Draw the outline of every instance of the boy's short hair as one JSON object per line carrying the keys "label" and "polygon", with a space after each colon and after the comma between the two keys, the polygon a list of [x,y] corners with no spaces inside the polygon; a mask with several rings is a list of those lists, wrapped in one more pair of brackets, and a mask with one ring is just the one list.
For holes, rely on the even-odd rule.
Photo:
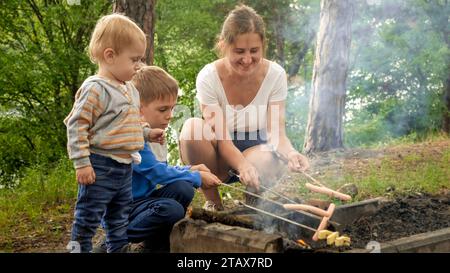
{"label": "boy's short hair", "polygon": [[93,63],[97,63],[103,59],[103,53],[105,49],[112,48],[119,55],[123,49],[127,48],[136,43],[141,43],[146,47],[146,35],[131,19],[123,15],[115,13],[115,14],[106,15],[99,19],[92,34],[89,46],[89,57]]}
{"label": "boy's short hair", "polygon": [[164,70],[159,67],[155,66],[144,66],[136,72],[132,80],[133,85],[134,84],[140,95],[141,104],[147,104],[157,99],[163,99],[167,97],[177,98],[179,89],[178,82],[168,73]]}

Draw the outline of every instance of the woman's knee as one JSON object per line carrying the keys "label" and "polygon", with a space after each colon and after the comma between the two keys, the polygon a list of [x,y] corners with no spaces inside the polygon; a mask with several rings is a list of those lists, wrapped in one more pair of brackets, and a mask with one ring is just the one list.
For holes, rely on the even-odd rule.
{"label": "woman's knee", "polygon": [[256,166],[260,166],[263,168],[268,167],[274,164],[275,160],[275,158],[272,152],[264,150],[262,145],[258,145],[250,148],[249,148],[243,152],[244,157],[251,163]]}
{"label": "woman's knee", "polygon": [[202,119],[198,118],[188,118],[184,123],[181,130],[180,137],[180,141],[193,140],[195,140],[196,135],[195,132],[200,132],[202,131],[204,126],[204,122]]}
{"label": "woman's knee", "polygon": [[187,141],[214,141],[215,137],[214,133],[210,125],[206,123],[203,119],[199,118],[191,118],[186,120],[182,128],[180,135],[180,142]]}

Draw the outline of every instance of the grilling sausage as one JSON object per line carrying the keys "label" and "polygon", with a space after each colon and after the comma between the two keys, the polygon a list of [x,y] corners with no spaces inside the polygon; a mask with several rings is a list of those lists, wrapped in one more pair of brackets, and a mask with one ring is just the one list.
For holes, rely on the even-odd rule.
{"label": "grilling sausage", "polygon": [[351,200],[351,196],[335,191],[325,187],[321,187],[315,186],[309,183],[306,183],[305,186],[310,190],[314,192],[322,193],[327,195],[331,197],[335,197],[339,199],[344,201],[348,201]]}
{"label": "grilling sausage", "polygon": [[301,204],[284,204],[283,207],[288,210],[299,210],[309,212],[322,217],[331,217],[331,216],[328,211],[323,210],[319,208],[313,206]]}

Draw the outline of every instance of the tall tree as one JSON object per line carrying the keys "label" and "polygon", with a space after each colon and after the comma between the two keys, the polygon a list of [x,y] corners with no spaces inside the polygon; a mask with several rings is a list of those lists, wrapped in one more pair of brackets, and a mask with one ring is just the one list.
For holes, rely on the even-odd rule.
{"label": "tall tree", "polygon": [[448,134],[450,135],[450,65],[449,63],[447,70],[448,71],[449,71],[444,87],[444,102],[445,106],[443,118],[443,131]]}
{"label": "tall tree", "polygon": [[[449,23],[450,17],[449,13],[450,11],[450,5],[448,0],[422,0],[420,4],[421,4],[429,18],[432,23],[433,28],[440,36],[447,46],[448,51],[450,48],[450,27]],[[447,63],[446,70],[444,75],[443,96],[444,111],[443,115],[442,130],[446,133],[450,135],[450,54],[448,54],[446,60],[443,61]]]}
{"label": "tall tree", "polygon": [[156,20],[155,12],[156,0],[118,0],[114,2],[113,8],[113,12],[121,13],[127,16],[133,20],[144,32],[147,36],[146,63],[149,65],[153,64],[154,60],[154,36],[155,18]]}
{"label": "tall tree", "polygon": [[346,82],[349,63],[349,57],[351,41],[351,27],[353,12],[353,5],[351,0],[322,0],[321,5],[320,24],[317,41],[315,61],[313,70],[312,87],[308,120],[305,143],[305,152],[309,153],[319,151],[325,151],[343,146],[343,120],[345,104],[346,90]]}

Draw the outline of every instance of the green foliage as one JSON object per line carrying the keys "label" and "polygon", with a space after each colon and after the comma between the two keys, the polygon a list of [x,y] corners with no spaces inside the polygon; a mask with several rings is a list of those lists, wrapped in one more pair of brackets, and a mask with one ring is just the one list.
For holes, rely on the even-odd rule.
{"label": "green foliage", "polygon": [[62,121],[71,109],[74,95],[83,80],[95,71],[95,66],[90,62],[85,50],[93,27],[100,16],[110,9],[110,3],[106,1],[83,1],[82,5],[67,5],[66,1],[16,1],[8,0],[0,2],[0,48],[3,52],[0,56],[0,102],[1,106],[0,119],[0,185],[12,185],[14,177],[22,176],[22,168],[33,164],[57,161],[65,153],[66,141],[66,130]]}
{"label": "green foliage", "polygon": [[[65,156],[66,134],[63,120],[70,110],[75,92],[85,78],[95,72],[95,67],[89,60],[85,50],[97,18],[112,11],[111,1],[81,1],[81,5],[68,5],[66,0],[45,1],[41,0],[17,1],[7,0],[0,3],[0,185],[11,186],[24,174],[22,169],[37,164],[50,164]],[[363,1],[355,3],[351,57],[351,67],[347,84],[348,88],[345,123],[345,139],[348,146],[372,145],[408,135],[422,136],[440,129],[444,107],[442,101],[444,81],[449,74],[448,65],[450,59],[448,14],[450,8],[447,1],[397,0],[393,1]],[[179,100],[179,110],[171,126],[168,139],[171,163],[178,163],[177,135],[185,119],[200,115],[195,98],[195,78],[200,69],[217,58],[213,49],[225,16],[239,1],[248,4],[263,16],[267,30],[267,58],[276,61],[284,67],[289,75],[290,85],[287,103],[287,133],[296,148],[302,149],[306,125],[315,46],[315,36],[318,29],[320,1],[304,0],[233,1],[229,0],[163,0],[157,1],[155,35],[155,64],[164,68],[178,80],[183,93]]]}
{"label": "green foliage", "polygon": [[444,110],[443,99],[443,84],[449,75],[448,62],[441,60],[450,60],[450,53],[448,41],[449,26],[448,22],[450,5],[441,1],[418,1],[411,5],[410,1],[393,1],[379,5],[359,4],[356,9],[364,12],[356,12],[353,34],[352,67],[349,78],[349,90],[346,109],[347,113],[346,121],[346,143],[352,145],[368,144],[411,134],[424,135],[431,132],[440,130]]}
{"label": "green foliage", "polygon": [[178,150],[176,137],[180,130],[183,122],[190,117],[194,116],[196,110],[198,116],[198,107],[194,106],[195,98],[195,82],[196,76],[202,67],[216,58],[213,50],[215,41],[215,36],[220,30],[220,19],[216,11],[220,6],[221,1],[216,1],[202,0],[198,1],[180,0],[167,0],[163,1],[158,1],[156,8],[157,19],[155,29],[155,64],[163,68],[178,80],[182,94],[178,100],[178,115],[175,115],[170,127],[167,144],[169,145],[170,157],[170,162],[174,164],[178,163]]}

